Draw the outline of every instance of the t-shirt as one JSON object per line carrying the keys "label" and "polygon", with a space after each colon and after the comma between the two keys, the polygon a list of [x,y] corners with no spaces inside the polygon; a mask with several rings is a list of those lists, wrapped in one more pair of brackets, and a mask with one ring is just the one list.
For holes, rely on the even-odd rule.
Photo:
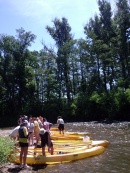
{"label": "t-shirt", "polygon": [[43,123],[43,125],[44,129],[49,131],[50,129],[50,123],[46,121]]}
{"label": "t-shirt", "polygon": [[20,127],[21,126],[17,126],[17,127],[13,129],[9,136],[13,137],[17,137],[18,135],[18,131]]}
{"label": "t-shirt", "polygon": [[57,121],[57,124],[64,124],[64,120],[61,118],[60,117]]}
{"label": "t-shirt", "polygon": [[28,132],[34,132],[34,123],[30,123],[29,121],[28,126]]}

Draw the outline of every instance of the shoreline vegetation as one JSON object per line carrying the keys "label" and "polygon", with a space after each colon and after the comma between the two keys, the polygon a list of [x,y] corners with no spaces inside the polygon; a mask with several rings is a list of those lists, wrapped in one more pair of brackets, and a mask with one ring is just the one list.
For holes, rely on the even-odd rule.
{"label": "shoreline vegetation", "polygon": [[6,127],[8,128],[4,128],[0,129],[0,173],[7,173],[12,172],[12,173],[16,172],[23,173],[27,173],[27,172],[29,173],[36,172],[41,169],[44,169],[45,167],[45,165],[43,165],[37,166],[37,165],[33,167],[29,167],[31,168],[27,170],[28,169],[21,169],[19,166],[19,165],[12,163],[8,162],[7,158],[9,153],[10,152],[12,147],[14,146],[14,142],[9,138],[9,134],[10,134],[13,128],[14,127]]}

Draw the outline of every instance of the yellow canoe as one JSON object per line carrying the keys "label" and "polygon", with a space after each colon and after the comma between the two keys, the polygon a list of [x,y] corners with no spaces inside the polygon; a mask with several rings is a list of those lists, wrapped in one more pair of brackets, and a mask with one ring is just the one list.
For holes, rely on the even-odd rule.
{"label": "yellow canoe", "polygon": [[51,134],[51,139],[54,140],[83,140],[83,136],[71,135],[57,135]]}
{"label": "yellow canoe", "polygon": [[82,145],[86,145],[91,144],[93,146],[98,146],[96,145],[106,147],[109,145],[109,141],[105,140],[91,140],[88,142],[84,142],[80,140],[53,140],[53,144],[55,145],[59,145],[57,144],[65,146],[78,145],[76,146]]}
{"label": "yellow canoe", "polygon": [[[53,164],[60,163],[69,162],[82,159],[98,155],[104,152],[104,147],[100,146],[96,146],[94,147],[80,151],[78,151],[70,153],[64,154],[64,153],[52,155],[48,154],[45,156],[43,156],[39,154],[28,154],[27,157],[26,163],[30,165],[37,164]],[[20,164],[19,159],[19,155],[21,154],[17,153],[13,153],[15,154],[10,154],[9,159],[9,161],[15,163]]]}
{"label": "yellow canoe", "polygon": [[85,136],[86,135],[90,136],[90,133],[88,132],[72,132],[66,131],[65,134],[72,135]]}
{"label": "yellow canoe", "polygon": [[58,127],[52,127],[51,126],[50,131],[59,131]]}
{"label": "yellow canoe", "polygon": [[89,132],[69,132],[67,131],[63,133],[65,134],[59,134],[59,132],[57,131],[50,131],[51,139],[54,140],[83,140],[84,136],[89,136],[91,139],[90,134]]}
{"label": "yellow canoe", "polygon": [[73,132],[65,131],[64,134],[59,134],[59,131],[53,131],[55,130],[52,131],[50,130],[51,135],[65,136],[69,135],[68,136],[72,135],[77,136],[83,136],[87,135],[90,136],[90,133],[88,132]]}
{"label": "yellow canoe", "polygon": [[[54,146],[54,154],[64,153],[65,154],[74,152],[81,151],[85,150],[89,148],[92,148],[92,146],[83,145],[77,146],[76,145],[74,146],[70,145],[72,146],[69,146],[65,147],[61,145],[60,147],[60,145],[56,146],[58,147]],[[37,153],[42,154],[42,148],[38,148],[30,147],[28,149],[28,154],[32,154]],[[18,152],[19,153],[21,149],[18,147],[14,149],[14,152],[17,153]],[[45,148],[47,155],[48,153],[48,148],[47,147]]]}
{"label": "yellow canoe", "polygon": [[[72,146],[72,148],[76,147],[74,148],[86,146],[88,147],[89,146],[101,146],[106,147],[108,146],[110,142],[106,140],[91,140],[87,142],[85,142],[82,140],[52,140],[54,148],[55,149],[59,147],[59,148],[61,147],[66,149],[67,148],[71,148]],[[39,142],[39,146],[41,144],[40,140]],[[30,147],[33,148],[35,147]]]}
{"label": "yellow canoe", "polygon": [[97,140],[92,140],[92,144],[90,145],[94,146],[98,146],[96,145],[106,147],[108,146],[110,142],[106,140],[99,140],[95,141]]}

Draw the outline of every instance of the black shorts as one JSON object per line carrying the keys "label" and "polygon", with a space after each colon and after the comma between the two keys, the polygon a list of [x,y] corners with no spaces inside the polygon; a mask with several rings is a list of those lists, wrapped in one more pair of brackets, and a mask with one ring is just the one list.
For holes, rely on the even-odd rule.
{"label": "black shorts", "polygon": [[19,142],[19,146],[22,147],[28,147],[28,143]]}
{"label": "black shorts", "polygon": [[59,124],[58,129],[63,131],[64,129],[64,124]]}
{"label": "black shorts", "polygon": [[51,141],[49,146],[48,141],[42,141],[41,143],[41,147],[45,147],[47,145],[49,147],[53,147],[53,143]]}

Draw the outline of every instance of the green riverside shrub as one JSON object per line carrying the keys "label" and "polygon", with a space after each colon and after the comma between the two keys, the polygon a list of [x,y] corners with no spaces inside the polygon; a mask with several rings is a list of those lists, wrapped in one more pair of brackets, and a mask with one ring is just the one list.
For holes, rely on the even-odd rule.
{"label": "green riverside shrub", "polygon": [[9,136],[5,137],[0,137],[0,165],[1,165],[8,162],[8,156],[13,149],[14,147],[15,141],[11,140]]}

